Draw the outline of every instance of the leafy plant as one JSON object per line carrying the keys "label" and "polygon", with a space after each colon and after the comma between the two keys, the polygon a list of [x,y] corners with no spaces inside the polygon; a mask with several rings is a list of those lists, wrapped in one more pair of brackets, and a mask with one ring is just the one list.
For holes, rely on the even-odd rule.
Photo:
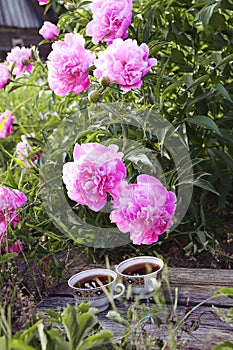
{"label": "leafy plant", "polygon": [[92,349],[107,350],[116,349],[111,331],[101,330],[96,315],[96,309],[89,309],[87,304],[83,304],[77,307],[68,306],[61,312],[57,312],[53,310],[47,310],[47,317],[43,314],[39,315],[45,319],[35,322],[25,330],[19,332],[13,335],[12,336],[10,322],[5,316],[4,311],[1,307],[0,335],[1,334],[0,340],[1,348],[3,350],[17,349],[28,350],[38,349],[45,350],[55,349],[60,350],[66,349],[69,350],[85,350]]}
{"label": "leafy plant", "polygon": [[[215,307],[213,307],[218,316],[222,321],[227,323],[228,324],[233,327],[233,308],[229,308],[229,309],[226,314],[222,312],[219,308]],[[217,296],[224,296],[233,299],[233,288],[222,288],[215,292],[216,297]],[[233,349],[233,342],[229,341],[225,341],[215,346],[213,350],[229,350]]]}

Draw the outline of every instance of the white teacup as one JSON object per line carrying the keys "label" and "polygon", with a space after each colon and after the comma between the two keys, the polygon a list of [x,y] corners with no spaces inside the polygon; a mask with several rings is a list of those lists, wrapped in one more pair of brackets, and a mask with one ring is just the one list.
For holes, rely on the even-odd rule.
{"label": "white teacup", "polygon": [[[71,276],[68,282],[69,287],[71,288],[77,304],[82,304],[85,300],[89,302],[90,306],[95,307],[99,309],[99,311],[103,311],[108,308],[109,304],[109,298],[115,299],[123,295],[125,291],[125,286],[121,283],[116,283],[117,279],[117,275],[114,271],[107,269],[98,268],[96,269],[86,270]],[[120,293],[116,293],[117,288],[121,289]]]}
{"label": "white teacup", "polygon": [[163,261],[157,257],[149,256],[140,256],[132,258],[123,261],[117,266],[116,270],[118,274],[122,279],[123,283],[128,289],[131,288],[133,294],[140,295],[147,294],[153,292],[159,285],[159,281],[161,278],[161,272],[163,268]]}

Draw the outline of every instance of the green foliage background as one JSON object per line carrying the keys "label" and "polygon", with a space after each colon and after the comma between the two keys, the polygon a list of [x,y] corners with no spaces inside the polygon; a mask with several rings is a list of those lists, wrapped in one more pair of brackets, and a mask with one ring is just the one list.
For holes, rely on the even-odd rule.
{"label": "green foliage background", "polygon": [[[231,1],[165,0],[156,1],[133,1],[133,20],[129,30],[129,38],[137,40],[138,44],[146,42],[150,49],[150,57],[157,57],[158,63],[145,78],[141,89],[136,89],[123,95],[115,84],[103,90],[90,73],[92,83],[89,91],[99,89],[101,96],[101,102],[114,102],[120,100],[139,106],[153,109],[174,126],[181,140],[190,153],[193,162],[195,175],[195,190],[191,204],[183,223],[176,232],[160,238],[162,242],[181,234],[181,241],[184,246],[190,243],[194,250],[199,246],[206,249],[212,240],[220,240],[213,228],[214,221],[209,220],[211,213],[225,211],[232,197],[233,143],[232,134],[233,118],[233,84],[232,61],[233,22],[232,15],[233,5]],[[10,109],[16,117],[13,135],[0,140],[0,180],[3,185],[22,190],[29,198],[28,204],[21,214],[22,219],[16,230],[12,230],[9,234],[24,241],[25,252],[34,257],[36,253],[45,254],[55,253],[59,249],[63,249],[68,241],[53,225],[45,212],[40,196],[39,172],[37,168],[28,169],[15,158],[15,147],[22,134],[34,131],[35,137],[30,140],[34,145],[34,152],[41,151],[48,145],[50,136],[66,117],[90,104],[86,92],[79,95],[70,94],[65,97],[55,96],[48,86],[46,64],[41,60],[36,49],[34,53],[35,68],[30,76],[12,80],[5,90],[0,92],[1,101],[0,110]],[[86,7],[89,1],[75,1],[75,9],[67,10],[67,5],[62,1],[54,2],[61,14],[58,24],[60,31],[60,40],[68,32],[75,30],[86,37],[86,48],[97,51],[104,49],[104,45],[94,46],[85,32],[86,25],[92,19],[91,12]],[[100,135],[90,128],[88,133],[82,137],[84,142],[101,140]],[[148,140],[142,135],[135,134],[132,138],[138,141],[140,147],[148,145]],[[149,147],[155,152],[162,155],[162,145],[151,142]],[[168,173],[167,179],[168,185],[172,187],[171,178]],[[166,165],[169,170],[170,163],[166,159]]]}

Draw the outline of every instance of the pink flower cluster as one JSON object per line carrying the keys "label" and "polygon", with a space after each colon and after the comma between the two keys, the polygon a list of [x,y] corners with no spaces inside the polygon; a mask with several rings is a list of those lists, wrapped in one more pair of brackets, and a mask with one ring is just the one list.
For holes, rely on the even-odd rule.
{"label": "pink flower cluster", "polygon": [[15,228],[17,224],[17,223],[20,219],[17,215],[17,211],[19,207],[22,207],[27,200],[27,197],[21,191],[14,189],[13,190],[6,187],[1,186],[0,189],[0,236],[6,234],[7,230],[7,225],[12,224]]}
{"label": "pink flower cluster", "polygon": [[[86,33],[92,37],[93,43],[97,44],[101,41],[105,42],[109,45],[106,50],[100,51],[96,60],[94,53],[84,48],[85,41],[81,35],[77,34],[66,34],[64,41],[57,41],[52,46],[52,51],[49,56],[48,69],[48,80],[50,88],[58,95],[64,96],[70,92],[77,94],[87,89],[90,85],[90,81],[88,77],[88,70],[94,62],[95,67],[94,76],[100,80],[104,77],[107,77],[111,83],[119,84],[122,90],[127,91],[141,86],[143,77],[148,73],[151,67],[157,64],[156,58],[149,58],[149,47],[143,42],[139,47],[136,40],[129,39],[125,40],[128,35],[126,31],[130,24],[132,19],[132,0],[118,0],[114,1],[104,0],[93,0],[92,4],[93,20],[89,22],[86,29]],[[46,29],[44,24],[39,33],[48,40],[53,39],[57,34],[57,27],[45,21]]]}
{"label": "pink flower cluster", "polygon": [[110,215],[111,221],[115,223],[121,232],[125,233],[129,232],[132,240],[134,244],[150,244],[158,240],[158,236],[167,231],[171,226],[176,207],[176,195],[172,192],[167,190],[158,179],[145,174],[139,175],[137,179],[137,184],[129,184],[124,180],[126,176],[126,169],[122,160],[123,154],[118,151],[118,145],[111,145],[107,147],[103,145],[95,143],[89,143],[80,145],[76,144],[74,151],[74,162],[64,163],[63,170],[63,180],[66,186],[69,198],[80,204],[88,205],[92,210],[97,211],[103,208],[106,203],[108,192],[112,197],[112,204],[113,210]]}
{"label": "pink flower cluster", "polygon": [[4,113],[0,114],[0,138],[4,138],[12,134],[13,130],[12,125],[14,118],[14,117],[9,110],[6,110]]}
{"label": "pink flower cluster", "polygon": [[21,140],[23,140],[17,144],[16,147],[16,157],[22,161],[27,167],[32,167],[34,166],[34,162],[39,158],[41,154],[39,153],[35,154],[35,153],[31,155],[29,159],[28,160],[29,154],[34,152],[33,149],[29,143],[26,137],[34,137],[34,134],[32,133],[26,136],[24,135],[21,136]]}
{"label": "pink flower cluster", "polygon": [[31,64],[32,58],[32,51],[30,48],[20,47],[17,46],[11,50],[7,55],[6,61],[10,64],[11,68],[14,64],[14,67],[12,73],[17,77],[21,77],[26,69],[27,72],[29,72],[33,69],[33,65]]}
{"label": "pink flower cluster", "polygon": [[84,48],[85,40],[80,34],[75,34],[67,33],[63,42],[60,40],[52,44],[52,51],[47,58],[49,59],[48,66],[48,80],[50,88],[58,95],[64,96],[70,92],[77,94],[85,90],[90,86],[90,82],[87,71],[93,63],[95,57],[94,53]]}
{"label": "pink flower cluster", "polygon": [[94,53],[84,48],[84,40],[82,36],[78,34],[65,34],[65,41],[57,41],[52,46],[53,50],[48,57],[48,79],[50,87],[56,94],[62,96],[66,95],[70,92],[77,94],[85,90],[90,86],[90,82],[87,71],[94,61],[95,66],[94,75],[99,80],[103,77],[108,77],[111,83],[120,84],[122,90],[127,91],[141,86],[143,77],[148,73],[151,67],[157,63],[156,58],[149,58],[149,47],[144,43],[139,46],[135,40],[128,39],[124,41],[120,38],[114,39],[112,44],[104,51],[99,52],[99,57],[94,60]]}
{"label": "pink flower cluster", "polygon": [[121,38],[125,39],[128,35],[126,31],[130,24],[132,19],[132,0],[117,0],[113,1],[105,0],[93,0],[92,4],[93,20],[88,23],[86,30],[87,35],[91,36],[94,44],[98,44],[98,42],[103,41],[111,44],[114,38]]}
{"label": "pink flower cluster", "polygon": [[107,147],[103,145],[95,143],[89,143],[80,145],[76,143],[73,154],[74,162],[71,162],[64,164],[63,171],[63,180],[67,188],[69,197],[73,200],[80,204],[87,204],[93,211],[98,211],[103,208],[107,201],[107,194],[113,194],[116,187],[126,176],[126,169],[124,164],[121,159],[124,153],[118,152],[118,145],[111,145]]}

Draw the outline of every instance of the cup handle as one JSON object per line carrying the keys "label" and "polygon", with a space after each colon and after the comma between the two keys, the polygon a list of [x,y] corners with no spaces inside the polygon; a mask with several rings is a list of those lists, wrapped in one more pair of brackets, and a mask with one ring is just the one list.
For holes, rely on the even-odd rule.
{"label": "cup handle", "polygon": [[159,284],[157,280],[155,279],[157,278],[151,278],[149,281],[150,289],[149,287],[149,292],[153,291],[157,288]]}
{"label": "cup handle", "polygon": [[121,283],[119,283],[115,285],[114,290],[114,292],[117,288],[118,286],[119,288],[120,286],[121,290],[118,294],[114,294],[113,297],[113,299],[115,299],[123,295],[125,291],[125,285]]}

